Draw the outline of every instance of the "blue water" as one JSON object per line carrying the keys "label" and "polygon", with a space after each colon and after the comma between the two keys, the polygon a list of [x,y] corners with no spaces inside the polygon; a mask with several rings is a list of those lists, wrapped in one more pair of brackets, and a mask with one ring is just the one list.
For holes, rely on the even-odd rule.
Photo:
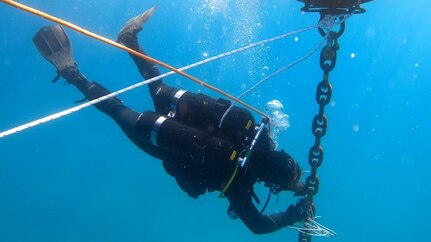
{"label": "blue water", "polygon": [[[431,115],[430,94],[431,17],[427,0],[399,1],[388,6],[388,1],[377,1],[364,5],[368,13],[354,16],[347,21],[347,30],[339,40],[341,46],[336,67],[330,76],[334,89],[333,99],[327,110],[329,129],[323,140],[326,160],[318,172],[321,180],[321,188],[315,199],[320,222],[336,231],[339,235],[330,241],[431,241],[428,229],[430,215],[429,144]],[[0,241],[15,242],[40,241],[263,241],[296,241],[297,232],[286,229],[267,235],[254,235],[239,221],[230,220],[226,215],[227,202],[214,193],[195,200],[188,197],[163,170],[161,163],[142,152],[129,141],[109,118],[90,107],[73,115],[0,139]],[[178,67],[267,38],[315,24],[319,18],[317,14],[299,12],[301,4],[295,1],[220,0],[162,1],[100,1],[67,0],[59,1],[27,0],[22,2],[67,20],[112,39],[127,19],[156,4],[158,9],[141,36],[141,43],[151,56]],[[71,86],[50,83],[55,69],[39,55],[31,40],[35,32],[50,22],[0,3],[0,127],[2,131],[73,106],[73,101],[83,97]],[[289,114],[291,127],[279,136],[279,145],[293,156],[306,170],[308,150],[313,141],[309,125],[318,108],[314,100],[315,87],[322,77],[317,53],[306,61],[279,75],[243,99],[261,110],[269,100],[278,99],[283,103],[285,112]],[[265,76],[307,53],[321,40],[320,35],[314,30],[190,70],[190,74],[237,95]],[[113,91],[142,80],[126,53],[66,29],[73,44],[75,57],[81,69],[89,79],[96,80]],[[141,111],[153,108],[147,89],[143,87],[120,96],[130,106]],[[166,78],[168,83],[192,90],[217,95],[179,76]],[[289,193],[280,197],[279,207],[281,211],[296,200]],[[274,212],[274,201],[267,211]],[[323,237],[312,241],[327,241]],[[260,195],[265,196],[265,192],[259,188]]]}

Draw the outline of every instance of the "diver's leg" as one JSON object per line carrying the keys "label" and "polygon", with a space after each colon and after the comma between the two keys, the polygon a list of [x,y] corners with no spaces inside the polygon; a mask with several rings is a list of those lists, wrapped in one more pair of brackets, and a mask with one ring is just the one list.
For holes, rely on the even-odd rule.
{"label": "diver's leg", "polygon": [[[135,129],[135,125],[140,113],[137,112],[131,109],[122,103],[122,101],[114,97],[101,102],[94,105],[96,108],[109,116],[114,120],[128,137],[135,143],[139,146],[141,146],[137,143],[137,139]],[[92,82],[87,80],[85,76],[81,74],[77,67],[72,67],[61,72],[61,76],[67,80],[71,84],[78,88],[84,95],[88,100],[93,100],[106,95],[110,94],[111,92],[96,82]]]}
{"label": "diver's leg", "polygon": [[[137,35],[143,28],[144,23],[151,17],[156,8],[154,7],[135,17],[127,21],[119,33],[117,41],[122,43],[126,46],[134,50],[146,55],[146,54],[139,44]],[[157,66],[153,63],[141,58],[131,54],[130,55],[142,76],[147,80],[160,75],[160,72]],[[151,96],[154,98],[155,95],[160,86],[163,84],[163,80],[161,79],[148,84]]]}
{"label": "diver's leg", "polygon": [[[56,67],[58,75],[66,79],[68,83],[73,85],[79,89],[85,96],[88,100],[92,100],[111,93],[99,84],[95,82],[88,81],[85,76],[80,73],[74,60],[71,51],[70,41],[62,28],[58,26],[48,26],[43,28],[34,36],[33,40],[40,53],[50,62]],[[131,140],[135,140],[134,127],[139,114],[126,106],[117,98],[111,98],[95,105],[96,108],[113,118]]]}

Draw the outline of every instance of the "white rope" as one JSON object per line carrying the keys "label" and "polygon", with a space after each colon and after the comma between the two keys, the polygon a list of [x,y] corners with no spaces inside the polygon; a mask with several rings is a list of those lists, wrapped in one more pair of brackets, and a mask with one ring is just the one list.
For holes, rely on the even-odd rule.
{"label": "white rope", "polygon": [[164,77],[165,76],[170,73],[165,73],[167,74],[160,75],[156,77],[130,86],[120,90],[90,101],[74,107],[48,116],[31,122],[25,124],[8,130],[0,133],[0,139],[7,136],[41,124],[60,118],[73,113],[81,110],[90,106],[106,100],[128,91],[144,85],[152,82]]}
{"label": "white rope", "polygon": [[[259,86],[265,82],[279,74],[284,71],[298,64],[307,59],[311,56],[322,46],[324,42],[327,39],[328,33],[312,50],[305,55],[274,72],[258,82],[250,88],[238,96],[236,97],[239,99],[256,89]],[[225,112],[220,120],[219,125],[219,127],[221,127],[224,120],[228,113],[229,113],[236,103],[237,102],[232,102],[230,106]]]}
{"label": "white rope", "polygon": [[285,227],[296,230],[299,232],[312,236],[322,237],[331,238],[337,236],[337,233],[329,228],[322,225],[315,220],[319,218],[320,217],[316,217],[312,218],[307,218],[307,219],[304,223],[304,227],[288,226]]}
{"label": "white rope", "polygon": [[[10,135],[33,127],[65,116],[73,113],[121,94],[134,89],[171,75],[175,74],[175,72],[171,71],[152,78],[138,83],[117,91],[82,104],[71,108],[48,116],[19,126],[2,132],[0,134],[0,138],[2,138]],[[207,63],[238,53],[242,52],[251,48],[271,42],[297,34],[310,30],[314,29],[318,27],[318,25],[313,26],[294,31],[271,38],[250,44],[246,46],[209,58],[203,60],[178,69],[181,71],[184,71],[201,65]]]}
{"label": "white rope", "polygon": [[[316,27],[320,27],[326,29],[327,31],[326,35],[324,36],[315,48],[314,48],[308,53],[302,57],[282,68],[271,74],[258,82],[253,86],[238,96],[237,95],[237,99],[240,99],[247,94],[254,90],[263,83],[284,71],[305,60],[315,53],[323,44],[323,43],[328,37],[330,32],[336,25],[340,25],[353,15],[351,14],[346,16],[342,15],[338,15],[332,16],[328,15],[323,19],[319,23]],[[230,106],[225,112],[220,120],[219,124],[219,128],[221,127],[224,120],[228,113],[229,113],[236,103],[237,102],[233,102]],[[344,16],[344,18],[337,22],[336,19]]]}

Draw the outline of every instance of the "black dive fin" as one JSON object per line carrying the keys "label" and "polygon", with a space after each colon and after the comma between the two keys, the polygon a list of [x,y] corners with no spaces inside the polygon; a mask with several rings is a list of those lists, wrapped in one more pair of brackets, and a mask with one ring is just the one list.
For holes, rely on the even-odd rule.
{"label": "black dive fin", "polygon": [[46,26],[39,30],[33,38],[33,42],[39,51],[41,55],[54,65],[56,68],[58,73],[69,67],[76,65],[72,55],[72,49],[70,41],[62,27],[58,25],[54,26]]}

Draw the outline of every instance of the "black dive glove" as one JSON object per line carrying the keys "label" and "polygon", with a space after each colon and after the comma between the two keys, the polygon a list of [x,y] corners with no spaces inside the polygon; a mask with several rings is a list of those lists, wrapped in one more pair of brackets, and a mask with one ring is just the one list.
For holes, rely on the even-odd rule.
{"label": "black dive glove", "polygon": [[292,219],[296,222],[302,221],[308,218],[313,216],[313,214],[314,208],[312,203],[307,198],[303,198],[299,200],[299,202],[295,205],[290,205],[286,212],[290,215]]}
{"label": "black dive glove", "polygon": [[293,185],[292,184],[292,189],[290,189],[294,192],[294,196],[305,196],[307,192],[307,190],[305,186],[302,182],[299,182],[297,183]]}

